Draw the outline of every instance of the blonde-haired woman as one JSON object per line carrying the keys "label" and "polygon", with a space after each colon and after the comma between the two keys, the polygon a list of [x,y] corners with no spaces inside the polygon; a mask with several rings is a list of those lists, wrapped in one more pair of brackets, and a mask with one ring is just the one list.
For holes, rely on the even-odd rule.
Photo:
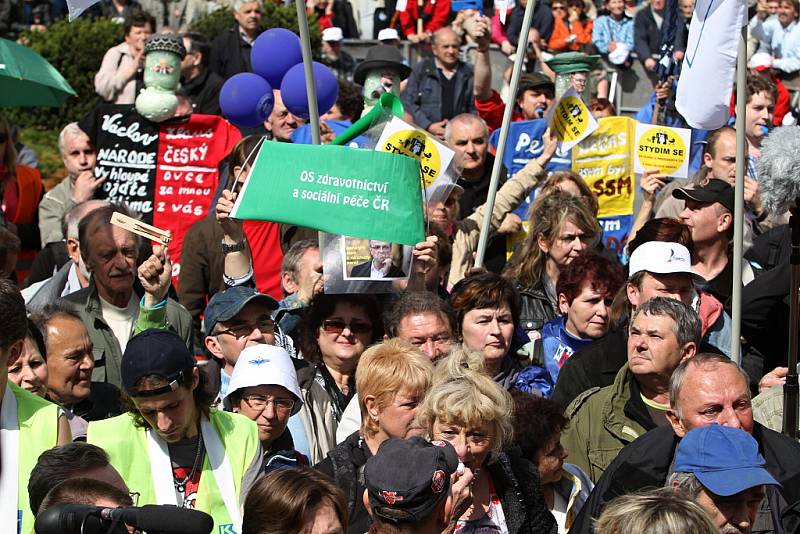
{"label": "blonde-haired woman", "polygon": [[353,434],[328,453],[328,457],[314,467],[335,479],[336,483],[347,495],[349,522],[347,533],[362,534],[369,529],[369,516],[363,503],[362,497],[364,492],[363,477],[359,475],[368,458],[376,453],[381,443],[390,438],[403,438],[423,434],[416,421],[418,407],[430,386],[434,364],[418,349],[405,341],[395,338],[370,347],[361,355],[356,372],[356,389],[362,414],[362,423],[360,431]]}
{"label": "blonde-haired woman", "polygon": [[596,219],[583,199],[568,192],[557,189],[538,197],[529,210],[529,232],[520,253],[513,258],[506,276],[515,280],[521,299],[520,326],[527,332],[531,340],[538,339],[543,324],[559,315],[556,288],[560,271],[584,250],[595,244],[600,234],[600,229]]}
{"label": "blonde-haired woman", "polygon": [[511,441],[513,403],[510,395],[483,372],[481,355],[457,347],[437,366],[433,385],[426,396],[418,416],[419,422],[431,439],[448,441],[454,446],[462,463],[474,475],[471,506],[457,519],[456,530],[460,534],[469,534],[477,532],[518,533],[543,533],[556,532],[556,523],[545,504],[536,467],[514,450],[505,450]]}

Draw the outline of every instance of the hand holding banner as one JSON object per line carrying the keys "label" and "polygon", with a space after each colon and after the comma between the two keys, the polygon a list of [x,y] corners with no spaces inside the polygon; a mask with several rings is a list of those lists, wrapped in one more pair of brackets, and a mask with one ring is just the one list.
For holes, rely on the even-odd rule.
{"label": "hand holding banner", "polygon": [[329,145],[297,145],[266,141],[263,145],[254,163],[252,171],[236,201],[231,215],[236,218],[279,222],[313,228],[330,233],[413,245],[424,240],[419,162],[408,156]]}

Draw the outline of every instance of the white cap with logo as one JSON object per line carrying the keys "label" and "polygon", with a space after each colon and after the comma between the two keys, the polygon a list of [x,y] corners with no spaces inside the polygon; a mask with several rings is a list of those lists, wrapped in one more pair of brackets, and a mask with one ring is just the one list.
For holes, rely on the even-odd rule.
{"label": "white cap with logo", "polygon": [[296,402],[292,415],[296,414],[302,406],[303,400],[298,383],[296,372],[291,358],[286,350],[277,346],[265,344],[259,344],[245,348],[241,353],[234,368],[226,397],[228,397],[237,390],[252,386],[267,385],[281,386],[288,390],[295,398]]}
{"label": "white cap with logo", "polygon": [[641,271],[657,274],[685,273],[690,275],[699,283],[706,283],[705,279],[692,270],[690,253],[686,247],[678,243],[657,241],[649,241],[636,248],[629,258],[629,278]]}

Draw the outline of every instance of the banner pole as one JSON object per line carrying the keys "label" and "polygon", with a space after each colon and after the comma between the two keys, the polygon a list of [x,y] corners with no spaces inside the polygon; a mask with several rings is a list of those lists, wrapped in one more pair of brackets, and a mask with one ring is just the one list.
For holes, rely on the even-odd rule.
{"label": "banner pole", "polygon": [[531,26],[535,0],[528,0],[524,15],[513,68],[508,95],[509,99],[505,106],[504,112],[488,193],[474,265],[476,267],[482,267],[489,233],[502,163],[509,131],[510,124],[523,63],[527,49],[528,35]]}
{"label": "banner pole", "polygon": [[745,134],[745,124],[747,89],[747,59],[746,55],[747,27],[746,24],[740,31],[737,59],[736,82],[736,165],[734,229],[733,247],[732,290],[731,304],[732,308],[731,359],[741,366],[740,342],[741,328],[742,261],[743,255],[744,206],[744,185],[746,173],[745,168],[748,156],[748,146]]}
{"label": "banner pole", "polygon": [[310,119],[312,143],[317,145],[321,144],[320,135],[320,123],[315,83],[313,71],[313,58],[310,41],[310,35],[306,11],[305,10],[305,3],[300,0],[296,0],[296,6],[302,54],[303,58],[305,80],[307,93],[309,114]]}

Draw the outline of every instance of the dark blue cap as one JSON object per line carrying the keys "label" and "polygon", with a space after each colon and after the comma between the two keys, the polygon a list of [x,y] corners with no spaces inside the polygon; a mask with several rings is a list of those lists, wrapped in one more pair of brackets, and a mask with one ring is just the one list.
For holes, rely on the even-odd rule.
{"label": "dark blue cap", "polygon": [[381,443],[376,455],[367,461],[364,471],[365,484],[373,513],[382,519],[394,523],[416,523],[426,520],[438,504],[447,496],[452,474],[458,469],[459,460],[456,452],[451,444],[443,441],[429,442],[422,438],[415,437],[407,439],[392,438]]}
{"label": "dark blue cap", "polygon": [[741,429],[713,424],[706,426],[692,429],[681,440],[676,450],[674,472],[693,473],[702,485],[714,494],[725,497],[733,495],[753,487],[763,485],[780,485],[764,467],[766,463],[758,449],[758,444],[752,436]]}
{"label": "dark blue cap", "polygon": [[[158,395],[176,390],[178,386],[190,379],[192,370],[196,365],[196,361],[181,337],[172,330],[149,329],[131,338],[128,342],[122,358],[121,367],[121,373],[123,386],[127,394],[133,397],[142,397]],[[140,392],[136,387],[139,381],[144,377],[150,375],[156,375],[164,378],[168,383],[166,387]]]}
{"label": "dark blue cap", "polygon": [[227,321],[234,317],[249,303],[255,301],[262,303],[270,310],[278,309],[279,305],[275,299],[268,295],[260,293],[254,288],[243,286],[236,286],[227,289],[212,296],[207,305],[204,313],[203,326],[203,330],[208,336],[212,332],[217,323]]}

